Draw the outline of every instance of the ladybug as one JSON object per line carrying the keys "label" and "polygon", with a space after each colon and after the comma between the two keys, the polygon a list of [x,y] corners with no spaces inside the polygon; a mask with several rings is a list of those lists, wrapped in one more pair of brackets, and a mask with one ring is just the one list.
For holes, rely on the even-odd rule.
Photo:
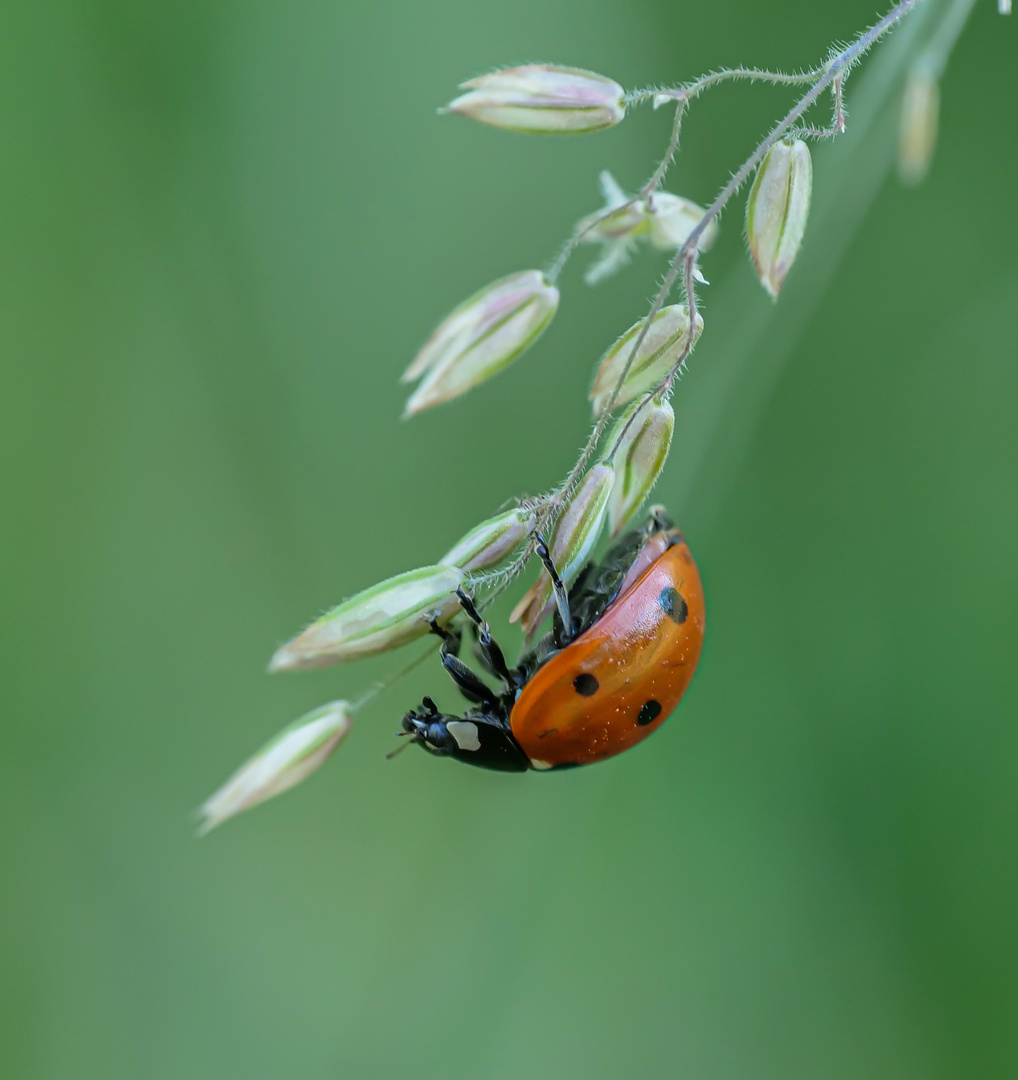
{"label": "ladybug", "polygon": [[478,658],[488,673],[502,683],[501,692],[494,690],[458,657],[461,635],[431,621],[431,630],[442,638],[440,662],[472,706],[460,716],[441,714],[430,697],[403,717],[401,735],[410,737],[429,753],[500,771],[565,769],[600,761],[629,749],[659,728],[679,702],[694,674],[701,653],[705,624],[704,596],[698,569],[681,533],[657,507],[644,527],[622,537],[599,564],[588,563],[567,592],[540,537],[537,551],[553,584],[557,607],[551,631],[511,669],[468,593],[459,592],[460,604],[475,630]]}

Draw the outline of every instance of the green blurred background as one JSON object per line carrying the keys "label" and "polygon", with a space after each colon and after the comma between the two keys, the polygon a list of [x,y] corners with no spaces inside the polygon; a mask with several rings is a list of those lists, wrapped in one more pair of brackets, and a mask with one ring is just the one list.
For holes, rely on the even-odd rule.
{"label": "green blurred background", "polygon": [[[439,317],[483,282],[549,259],[578,216],[597,208],[596,173],[607,166],[630,188],[646,177],[667,135],[667,117],[644,109],[610,132],[563,141],[509,135],[434,113],[462,79],[499,64],[548,59],[602,70],[629,86],[678,81],[727,62],[805,67],[874,19],[873,1],[534,0],[409,3],[39,1],[4,4],[0,48],[0,218],[3,746],[0,762],[0,1074],[5,1078],[645,1078],[965,1078],[1018,1076],[1018,693],[1015,676],[1018,276],[1016,26],[980,0],[944,80],[941,143],[927,184],[904,191],[890,175],[897,78],[946,5],[931,0],[849,84],[850,134],[816,151],[816,208],[803,254],[776,309],[755,282],[743,251],[740,201],[705,265],[707,330],[677,397],[678,438],[658,493],[686,530],[709,590],[708,647],[688,700],[654,739],[602,766],[551,776],[486,774],[410,752],[387,764],[400,714],[428,691],[451,708],[457,699],[433,663],[373,704],[329,766],[300,789],[197,842],[188,815],[267,736],[316,703],[355,694],[405,661],[391,656],[304,676],[266,677],[271,651],[323,607],[387,575],[431,560],[512,494],[544,490],[565,472],[586,432],[585,388],[599,351],[642,313],[664,263],[647,252],[615,282],[585,290],[580,257],[566,270],[561,314],[535,351],[468,399],[401,424],[398,375]],[[791,97],[784,89],[723,87],[694,107],[668,188],[706,202]]]}

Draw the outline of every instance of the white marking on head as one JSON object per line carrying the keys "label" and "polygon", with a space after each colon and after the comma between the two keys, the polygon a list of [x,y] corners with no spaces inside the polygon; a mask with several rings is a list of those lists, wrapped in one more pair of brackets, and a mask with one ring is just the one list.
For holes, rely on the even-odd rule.
{"label": "white marking on head", "polygon": [[480,743],[477,725],[470,721],[447,721],[446,728],[454,739],[460,750],[475,751],[480,749]]}
{"label": "white marking on head", "polygon": [[547,770],[552,768],[552,764],[534,759],[531,759],[531,766],[536,770]]}

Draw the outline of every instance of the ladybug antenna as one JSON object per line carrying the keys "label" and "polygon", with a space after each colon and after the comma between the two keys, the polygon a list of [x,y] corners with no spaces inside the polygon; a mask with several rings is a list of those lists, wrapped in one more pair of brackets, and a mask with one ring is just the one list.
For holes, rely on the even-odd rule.
{"label": "ladybug antenna", "polygon": [[[410,745],[413,743],[403,742],[390,752],[386,754],[386,760],[392,760]],[[399,738],[415,735],[417,732],[409,731],[401,731],[395,734]]]}

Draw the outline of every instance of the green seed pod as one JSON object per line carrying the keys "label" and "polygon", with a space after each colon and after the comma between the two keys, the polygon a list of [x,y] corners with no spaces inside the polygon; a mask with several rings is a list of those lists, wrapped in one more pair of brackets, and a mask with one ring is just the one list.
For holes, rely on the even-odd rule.
{"label": "green seed pod", "polygon": [[411,381],[423,375],[423,380],[407,402],[404,413],[406,417],[457,397],[483,382],[504,368],[538,339],[557,310],[559,295],[557,288],[548,282],[540,271],[528,270],[499,279],[475,294],[453,311],[436,329],[402,377],[404,381]]}
{"label": "green seed pod", "polygon": [[[686,305],[671,305],[662,308],[652,322],[621,386],[614,407],[622,406],[651,390],[665,378],[689,343],[690,335],[689,313]],[[624,333],[602,357],[589,395],[595,418],[605,409],[629,357],[633,344],[644,326],[642,319]],[[702,331],[704,321],[697,313],[693,339],[694,344]]]}
{"label": "green seed pod", "polygon": [[[685,243],[693,229],[699,224],[705,213],[705,209],[688,199],[665,192],[659,192],[652,199],[653,210],[648,209],[647,218],[649,229],[649,238],[652,245],[662,250],[677,250]],[[697,249],[702,252],[710,249],[718,236],[718,225],[716,219],[708,225],[699,239]]]}
{"label": "green seed pod", "polygon": [[901,181],[910,187],[919,184],[925,177],[929,169],[937,142],[939,113],[939,91],[937,79],[927,67],[918,65],[910,72],[903,91],[899,124],[898,169]]}
{"label": "green seed pod", "polygon": [[344,738],[352,726],[352,713],[348,701],[335,701],[307,714],[286,727],[267,743],[232,776],[201,808],[202,821],[198,832],[203,835],[225,820],[293,787],[319,768]]}
{"label": "green seed pod", "polygon": [[[597,543],[606,519],[609,499],[615,479],[615,468],[603,461],[591,468],[556,523],[549,545],[550,556],[557,572],[567,588],[576,579]],[[552,586],[547,574],[543,575],[528,592],[510,615],[510,622],[520,621],[527,638],[532,637],[553,605]]]}
{"label": "green seed pod", "polygon": [[812,187],[812,165],[808,145],[801,140],[783,140],[770,148],[757,171],[747,204],[747,231],[750,249],[761,282],[772,297],[776,298],[799,250],[808,218]]}
{"label": "green seed pod", "polygon": [[[669,402],[655,399],[637,413],[641,403],[634,403],[621,417],[610,434],[606,444],[610,451],[614,447],[613,459],[617,470],[608,505],[609,530],[614,537],[628,525],[645,501],[661,473],[670,448],[674,426],[674,414]],[[626,426],[632,418],[627,431]]]}
{"label": "green seed pod", "polygon": [[624,89],[612,80],[589,71],[553,65],[529,65],[497,71],[463,83],[460,88],[468,91],[449,104],[446,111],[457,113],[498,128],[533,133],[578,133],[594,131],[618,124],[625,116]]}
{"label": "green seed pod", "polygon": [[464,584],[465,576],[460,568],[448,566],[430,566],[407,572],[382,582],[347,600],[316,620],[300,634],[277,651],[269,665],[270,672],[321,667],[398,647],[429,632],[428,619],[433,616],[441,623],[447,621],[458,611],[458,599],[454,592]]}
{"label": "green seed pod", "polygon": [[486,520],[475,527],[457,542],[449,552],[439,561],[440,565],[455,566],[466,572],[490,568],[495,566],[520,547],[530,534],[536,519],[532,510],[520,507]]}

